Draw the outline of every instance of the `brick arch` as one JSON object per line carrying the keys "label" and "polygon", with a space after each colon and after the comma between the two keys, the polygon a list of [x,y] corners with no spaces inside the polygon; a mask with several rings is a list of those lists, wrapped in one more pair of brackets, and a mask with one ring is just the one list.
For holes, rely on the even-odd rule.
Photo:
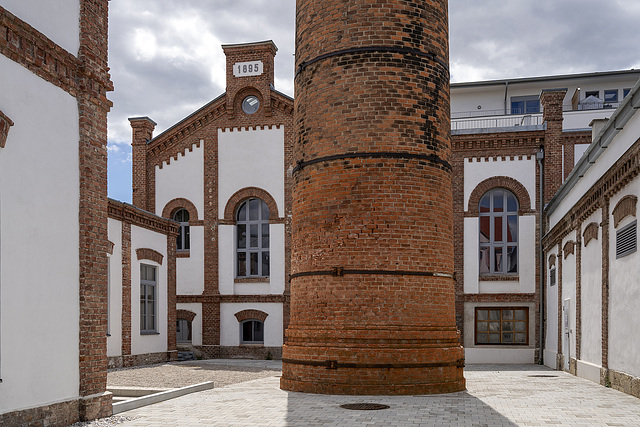
{"label": "brick arch", "polygon": [[514,194],[518,201],[519,205],[519,215],[522,215],[526,213],[531,213],[531,204],[529,194],[525,187],[518,181],[512,178],[504,176],[495,176],[487,179],[479,183],[471,193],[469,199],[467,215],[472,216],[479,216],[479,203],[482,197],[489,191],[495,188],[503,188],[508,190]]}
{"label": "brick arch", "polygon": [[569,255],[574,254],[575,252],[575,241],[571,240],[570,240],[565,243],[565,244],[562,251],[564,256],[564,259],[567,259]]}
{"label": "brick arch", "polygon": [[231,222],[235,222],[235,214],[237,209],[240,204],[250,198],[258,198],[264,201],[269,208],[270,222],[279,219],[277,205],[274,198],[269,193],[262,189],[255,187],[247,187],[238,191],[231,196],[227,202],[224,213],[224,220]]}
{"label": "brick arch", "polygon": [[163,261],[163,255],[159,252],[149,248],[137,248],[136,251],[136,255],[138,260],[144,260],[142,259],[150,260],[157,263],[161,265]]}
{"label": "brick arch", "polygon": [[189,214],[189,222],[197,221],[199,217],[198,214],[197,209],[193,203],[187,199],[183,198],[175,198],[166,204],[164,208],[163,207],[162,217],[169,219],[173,219],[173,216],[177,210],[182,209],[182,208],[187,210]]}
{"label": "brick arch", "polygon": [[265,320],[268,314],[262,311],[254,309],[246,309],[248,310],[243,310],[239,312],[235,313],[235,317],[237,318],[238,322],[242,322],[246,320],[250,320],[253,319],[258,320],[264,323]]}
{"label": "brick arch", "polygon": [[266,106],[265,101],[265,97],[261,91],[257,88],[253,86],[248,86],[239,90],[235,95],[233,102],[234,111],[237,111],[244,115],[246,115],[242,109],[242,102],[244,98],[250,95],[255,95],[259,100],[260,106],[257,113],[264,110]]}
{"label": "brick arch", "polygon": [[193,322],[194,319],[196,315],[197,314],[193,312],[188,310],[181,309],[177,309],[176,312],[176,318],[179,319],[184,319],[188,321],[189,322]]}
{"label": "brick arch", "polygon": [[632,216],[636,216],[637,197],[633,195],[627,195],[620,200],[616,205],[612,212],[613,217],[614,221],[614,228],[617,228],[621,220],[630,215]]}
{"label": "brick arch", "polygon": [[556,261],[556,256],[555,254],[551,254],[549,257],[548,264],[549,264],[549,268],[555,267]]}
{"label": "brick arch", "polygon": [[597,222],[590,222],[585,228],[583,234],[583,238],[584,246],[586,247],[590,241],[594,239],[598,239],[598,234],[599,226]]}

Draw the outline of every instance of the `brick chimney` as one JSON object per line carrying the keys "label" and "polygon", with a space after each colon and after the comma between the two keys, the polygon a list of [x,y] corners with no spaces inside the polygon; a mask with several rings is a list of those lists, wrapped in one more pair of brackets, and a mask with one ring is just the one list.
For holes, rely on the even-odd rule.
{"label": "brick chimney", "polygon": [[155,210],[155,206],[148,206],[147,181],[148,172],[147,169],[147,142],[152,139],[156,123],[148,117],[135,117],[129,119],[132,130],[132,203],[139,208],[151,212]]}
{"label": "brick chimney", "polygon": [[563,158],[562,154],[563,138],[562,134],[563,130],[563,102],[568,89],[551,89],[542,91],[540,98],[541,103],[543,107],[543,118],[546,124],[544,148],[545,152],[544,165],[544,195],[545,203],[549,201],[557,191],[563,181],[562,173],[563,167]]}

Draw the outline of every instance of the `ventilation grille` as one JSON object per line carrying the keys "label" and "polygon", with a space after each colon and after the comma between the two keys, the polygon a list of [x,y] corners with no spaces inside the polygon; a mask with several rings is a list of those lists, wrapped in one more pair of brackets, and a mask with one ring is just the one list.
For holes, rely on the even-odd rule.
{"label": "ventilation grille", "polygon": [[616,232],[616,258],[620,258],[628,255],[637,251],[637,221],[634,222],[624,227]]}
{"label": "ventilation grille", "polygon": [[556,285],[556,269],[555,267],[550,270],[549,285],[551,287]]}

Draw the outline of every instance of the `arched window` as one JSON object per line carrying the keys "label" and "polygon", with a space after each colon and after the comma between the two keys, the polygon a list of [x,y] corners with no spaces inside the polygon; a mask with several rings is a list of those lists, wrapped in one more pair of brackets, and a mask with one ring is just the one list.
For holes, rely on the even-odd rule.
{"label": "arched window", "polygon": [[185,209],[178,209],[175,213],[172,219],[180,224],[179,233],[177,237],[177,251],[188,251],[190,248],[190,243],[189,218],[189,212]]}
{"label": "arched window", "polygon": [[479,229],[480,255],[480,274],[513,274],[518,273],[518,201],[512,192],[502,188],[497,188],[489,191],[481,198],[479,205],[479,215],[480,225]]}
{"label": "arched window", "polygon": [[261,321],[254,319],[249,319],[251,320],[246,320],[240,323],[241,327],[241,344],[255,344],[264,342],[264,325]]}
{"label": "arched window", "polygon": [[263,200],[256,198],[251,198],[242,203],[238,209],[236,215],[237,241],[237,277],[245,277],[249,276],[260,277],[269,277],[269,209],[267,205]]}

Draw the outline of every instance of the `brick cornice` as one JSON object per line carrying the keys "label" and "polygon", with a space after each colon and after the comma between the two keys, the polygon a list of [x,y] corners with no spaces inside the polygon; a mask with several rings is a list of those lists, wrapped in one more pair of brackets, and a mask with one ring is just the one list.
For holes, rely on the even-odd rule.
{"label": "brick cornice", "polygon": [[[539,146],[544,144],[544,131],[533,131],[529,132],[501,132],[482,134],[458,135],[452,135],[451,139],[453,151],[464,151],[466,155],[471,150],[480,150],[489,152],[488,156],[493,157],[497,150],[502,150],[513,155],[513,150],[524,149],[531,154],[535,154],[535,151],[538,150]],[[471,155],[476,155],[472,152]]]}
{"label": "brick cornice", "polygon": [[96,54],[86,54],[87,49],[82,46],[79,58],[68,52],[30,25],[0,6],[0,53],[28,69],[36,75],[76,97],[81,93],[87,94],[98,99],[110,108],[112,103],[106,99],[106,93],[114,89],[105,63],[98,66],[91,60]]}
{"label": "brick cornice", "polygon": [[14,122],[0,110],[0,148],[4,148],[6,143],[7,138],[8,136],[9,128],[14,125]]}
{"label": "brick cornice", "polygon": [[592,141],[592,134],[588,130],[583,132],[563,132],[562,136],[563,140],[563,144],[590,144]]}
{"label": "brick cornice", "polygon": [[281,303],[286,302],[290,299],[289,295],[228,295],[213,294],[211,295],[176,295],[177,303],[198,303],[207,304],[211,303],[215,304],[222,303]]}
{"label": "brick cornice", "polygon": [[162,264],[164,255],[157,251],[149,248],[137,248],[136,251],[136,255],[138,260],[149,260],[157,263],[158,264]]}
{"label": "brick cornice", "polygon": [[108,216],[109,218],[125,222],[151,230],[167,234],[178,235],[179,224],[175,222],[158,216],[142,210],[128,204],[109,199],[108,204]]}

